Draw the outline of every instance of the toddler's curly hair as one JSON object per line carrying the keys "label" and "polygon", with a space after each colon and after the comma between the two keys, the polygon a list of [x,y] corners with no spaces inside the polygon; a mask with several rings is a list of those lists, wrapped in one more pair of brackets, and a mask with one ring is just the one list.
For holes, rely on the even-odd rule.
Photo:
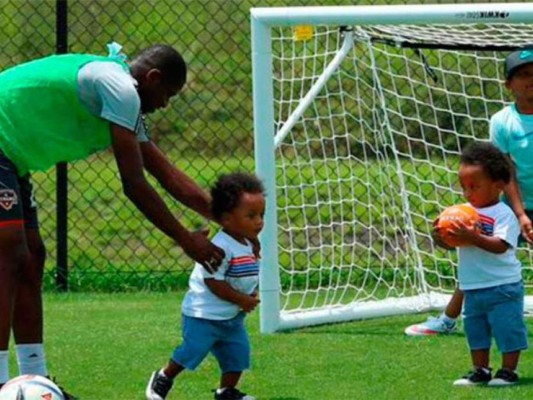
{"label": "toddler's curly hair", "polygon": [[230,173],[232,174],[221,175],[217,180],[211,190],[212,203],[211,206],[212,215],[216,220],[220,219],[223,213],[233,211],[238,205],[243,193],[264,193],[264,188],[262,183],[259,178],[252,174],[240,172]]}
{"label": "toddler's curly hair", "polygon": [[494,181],[502,180],[506,184],[510,182],[512,174],[512,167],[507,157],[494,145],[488,142],[477,141],[469,144],[463,151],[460,158],[460,162],[463,164],[472,165],[480,165],[490,178]]}

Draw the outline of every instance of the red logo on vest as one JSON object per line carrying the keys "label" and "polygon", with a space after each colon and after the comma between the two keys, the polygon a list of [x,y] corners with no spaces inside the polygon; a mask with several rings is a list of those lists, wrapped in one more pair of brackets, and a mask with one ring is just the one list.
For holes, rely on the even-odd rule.
{"label": "red logo on vest", "polygon": [[13,206],[14,205],[18,204],[18,199],[17,195],[15,191],[11,189],[1,189],[0,192],[0,205],[4,210],[9,211]]}

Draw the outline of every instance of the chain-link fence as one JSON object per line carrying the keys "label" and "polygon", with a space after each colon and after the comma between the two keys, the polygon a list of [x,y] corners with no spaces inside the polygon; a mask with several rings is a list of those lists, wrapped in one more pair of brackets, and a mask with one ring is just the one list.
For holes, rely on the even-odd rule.
{"label": "chain-link fence", "polygon": [[[187,61],[189,70],[187,85],[182,94],[165,110],[150,117],[149,125],[152,138],[175,163],[206,189],[218,173],[239,170],[253,171],[252,100],[249,8],[261,6],[310,5],[346,5],[354,2],[329,0],[300,1],[264,0],[185,0],[110,0],[88,1],[67,1],[67,51],[106,54],[106,44],[114,40],[123,45],[125,54],[133,55],[151,44],[166,43],[178,49]],[[67,263],[70,288],[76,290],[126,290],[130,288],[150,288],[169,289],[185,283],[192,263],[172,241],[154,228],[124,196],[112,154],[106,152],[68,166],[68,254]],[[57,1],[45,0],[0,0],[2,23],[0,27],[0,70],[28,60],[52,54],[57,51],[56,26]],[[57,259],[56,172],[33,174],[41,224],[41,232],[47,248],[46,287],[54,287]],[[167,203],[184,224],[191,229],[201,228],[206,222],[165,195]]]}

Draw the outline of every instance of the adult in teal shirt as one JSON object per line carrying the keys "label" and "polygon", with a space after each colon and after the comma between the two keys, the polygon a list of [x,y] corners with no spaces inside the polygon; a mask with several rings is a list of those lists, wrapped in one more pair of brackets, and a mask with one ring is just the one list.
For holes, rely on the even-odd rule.
{"label": "adult in teal shirt", "polygon": [[533,244],[533,228],[531,220],[533,216],[533,44],[526,49],[512,53],[506,60],[507,79],[505,85],[512,93],[515,101],[492,116],[490,123],[490,131],[491,141],[509,157],[514,167],[514,178],[505,190],[506,200],[513,209],[519,220],[523,238]]}
{"label": "adult in teal shirt", "polygon": [[120,46],[112,44],[109,57],[74,54],[52,56],[19,65],[0,73],[0,386],[10,378],[8,368],[8,341],[13,330],[20,374],[48,375],[43,345],[43,318],[41,292],[45,255],[45,248],[39,232],[36,208],[29,174],[33,171],[46,170],[59,162],[81,159],[108,147],[113,149],[125,194],[155,226],[179,244],[189,256],[209,269],[217,268],[224,256],[223,251],[215,246],[200,232],[190,232],[178,221],[145,177],[144,170],[149,171],[172,197],[203,216],[210,218],[210,196],[184,173],[175,167],[149,138],[144,121],[144,115],[167,106],[170,99],[180,92],[186,81],[186,65],[181,55],[169,45],[157,45],[144,50],[128,64],[120,52]]}

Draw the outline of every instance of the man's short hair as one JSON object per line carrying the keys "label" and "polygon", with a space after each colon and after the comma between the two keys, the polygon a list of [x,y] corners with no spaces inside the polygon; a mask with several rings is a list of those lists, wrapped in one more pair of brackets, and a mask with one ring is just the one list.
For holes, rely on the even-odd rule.
{"label": "man's short hair", "polygon": [[132,61],[133,64],[137,64],[145,70],[155,68],[160,70],[162,74],[162,78],[164,82],[181,87],[186,83],[187,69],[186,63],[180,53],[171,46],[163,44],[158,44],[149,47],[140,52]]}

